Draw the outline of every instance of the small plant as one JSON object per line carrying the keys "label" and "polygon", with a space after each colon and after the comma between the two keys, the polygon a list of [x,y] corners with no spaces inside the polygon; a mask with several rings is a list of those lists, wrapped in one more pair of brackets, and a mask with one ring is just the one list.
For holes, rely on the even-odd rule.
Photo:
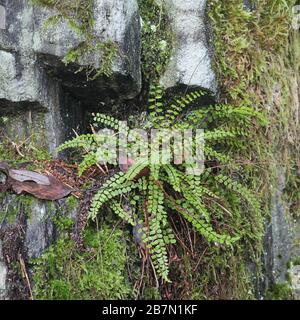
{"label": "small plant", "polygon": [[[169,215],[177,213],[185,219],[209,242],[219,245],[231,246],[243,237],[243,230],[232,230],[226,223],[226,216],[231,215],[231,210],[236,210],[238,205],[247,203],[248,211],[261,218],[259,201],[248,188],[242,185],[234,174],[234,170],[238,167],[232,155],[235,150],[248,147],[250,134],[255,126],[264,125],[265,121],[262,115],[247,107],[235,107],[227,105],[211,105],[207,107],[198,107],[198,103],[205,93],[200,90],[191,92],[183,97],[177,97],[167,107],[164,102],[163,91],[157,87],[153,87],[150,93],[149,120],[143,127],[154,129],[169,129],[182,130],[198,128],[204,128],[206,167],[205,173],[198,175],[187,173],[188,164],[173,164],[151,163],[147,157],[142,156],[131,165],[126,172],[117,172],[108,179],[95,194],[90,209],[89,215],[90,219],[95,219],[103,206],[108,206],[117,215],[134,227],[138,231],[141,241],[149,251],[157,273],[163,280],[168,281],[169,268],[168,251],[168,246],[175,243],[175,237],[169,222]],[[59,147],[59,151],[69,148],[83,148],[83,159],[79,167],[80,175],[91,166],[99,163],[99,150],[102,155],[103,146],[103,137],[95,133],[78,136]],[[97,125],[107,126],[115,130],[124,131],[121,122],[107,115],[97,114],[94,119]],[[263,228],[262,224],[253,225],[256,234],[261,235]],[[231,195],[236,193],[239,199]],[[130,207],[124,205],[130,202]],[[217,163],[216,167],[210,164]],[[224,153],[221,149],[229,151]]]}

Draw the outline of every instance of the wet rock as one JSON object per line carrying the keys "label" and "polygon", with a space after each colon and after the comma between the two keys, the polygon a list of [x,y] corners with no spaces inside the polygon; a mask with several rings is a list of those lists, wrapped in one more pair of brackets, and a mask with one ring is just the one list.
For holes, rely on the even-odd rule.
{"label": "wet rock", "polygon": [[291,279],[291,285],[293,292],[294,290],[295,295],[298,300],[300,299],[300,265],[295,265],[294,267],[293,265],[289,271]]}
{"label": "wet rock", "polygon": [[286,184],[285,171],[282,169],[277,169],[278,183],[274,188],[271,203],[271,219],[266,228],[264,261],[265,269],[265,287],[268,288],[275,283],[285,283],[288,269],[288,263],[291,257],[292,243],[292,225],[288,213],[286,204],[284,200],[284,191]]}
{"label": "wet rock", "polygon": [[[32,273],[31,263],[33,259],[40,257],[45,250],[57,239],[59,232],[54,222],[54,218],[59,216],[59,215],[75,219],[78,213],[78,206],[74,205],[71,207],[65,199],[60,200],[56,202],[50,202],[39,200],[29,196],[19,196],[7,194],[1,196],[0,194],[0,288],[0,299],[24,299],[28,298],[27,285],[20,277],[17,269],[12,267],[13,265],[18,266],[20,257],[27,262],[27,271],[30,276]],[[4,253],[10,257],[4,260]]]}
{"label": "wet rock", "polygon": [[53,219],[55,212],[55,208],[53,211],[53,206],[45,201],[41,201],[35,200],[31,206],[29,216],[27,220],[27,224],[25,238],[25,247],[29,258],[35,258],[39,257],[50,244],[54,238],[54,232]]}
{"label": "wet rock", "polygon": [[[4,51],[0,57],[0,78],[6,86],[0,87],[0,100],[6,100],[14,102],[20,102],[24,101],[40,103],[44,108],[47,104],[42,98],[44,88],[41,84],[41,78],[44,71],[41,66],[47,70],[48,74],[61,80],[65,86],[72,89],[75,94],[87,97],[91,95],[103,101],[103,96],[108,94],[129,98],[133,97],[140,91],[141,85],[140,56],[140,22],[136,0],[124,1],[120,0],[108,1],[95,1],[94,12],[95,26],[94,34],[101,42],[112,41],[119,49],[119,54],[112,66],[113,73],[111,77],[103,77],[93,82],[87,82],[85,73],[73,74],[80,68],[88,65],[99,66],[101,51],[97,51],[81,61],[79,65],[71,65],[67,68],[61,61],[70,49],[75,48],[84,39],[68,26],[67,22],[61,22],[56,26],[45,29],[44,24],[48,17],[52,16],[56,12],[31,6],[27,1],[5,1],[5,8],[7,17],[6,28],[0,31],[0,50]],[[4,90],[9,86],[10,90]]]}
{"label": "wet rock", "polygon": [[6,286],[7,268],[4,261],[3,257],[2,248],[2,244],[0,240],[0,300],[2,300],[6,298],[6,290],[7,290]]}
{"label": "wet rock", "polygon": [[55,13],[30,5],[26,0],[10,1],[1,0],[0,4],[5,8],[6,18],[5,29],[0,29],[0,115],[22,113],[25,117],[28,112],[45,113],[44,119],[36,125],[46,127],[45,134],[50,152],[55,154],[55,147],[67,139],[69,132],[80,127],[84,117],[84,109],[89,108],[95,109],[100,101],[105,101],[107,97],[116,98],[132,98],[140,91],[141,85],[140,56],[140,22],[136,0],[124,1],[119,0],[109,1],[95,1],[94,15],[95,19],[95,35],[102,41],[110,40],[118,47],[120,52],[112,67],[113,73],[111,77],[101,77],[95,81],[87,81],[85,72],[74,74],[79,68],[93,63],[97,68],[100,52],[91,55],[84,61],[77,65],[72,64],[67,67],[60,61],[68,51],[80,43],[81,37],[70,28],[66,23],[62,22],[57,26],[47,30],[44,26],[45,19]]}
{"label": "wet rock", "polygon": [[28,5],[27,1],[6,1],[4,5],[6,12],[6,28],[0,31],[0,77],[1,81],[0,90],[0,108],[5,108],[4,103],[7,107],[7,101],[14,103],[18,102],[29,105],[32,104],[37,105],[41,104],[40,93],[41,88],[40,73],[35,62],[35,56],[32,47],[33,39],[32,8]]}
{"label": "wet rock", "polygon": [[206,0],[188,0],[184,1],[178,0],[164,0],[172,24],[175,37],[175,45],[174,52],[166,72],[161,79],[161,84],[166,88],[176,87],[177,85],[196,86],[206,89],[214,93],[216,92],[216,86],[215,75],[212,69],[212,50],[209,39],[210,34],[206,19]]}
{"label": "wet rock", "polygon": [[4,6],[0,5],[0,29],[5,29],[6,27],[6,11]]}

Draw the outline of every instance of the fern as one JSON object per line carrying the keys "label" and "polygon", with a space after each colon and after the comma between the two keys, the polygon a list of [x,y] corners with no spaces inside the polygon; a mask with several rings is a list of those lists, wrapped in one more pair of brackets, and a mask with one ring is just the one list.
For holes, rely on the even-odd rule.
{"label": "fern", "polygon": [[[206,169],[202,175],[195,176],[186,173],[187,164],[177,165],[157,162],[152,163],[148,157],[141,157],[134,162],[126,173],[118,172],[109,178],[95,194],[89,212],[90,219],[95,219],[103,206],[107,206],[119,217],[132,226],[141,225],[142,239],[150,253],[153,264],[158,275],[165,281],[169,281],[169,270],[168,247],[175,243],[175,236],[170,223],[170,215],[175,212],[187,220],[194,229],[208,242],[225,246],[232,246],[243,237],[244,231],[228,228],[226,218],[231,217],[238,207],[247,205],[249,210],[257,217],[261,217],[260,202],[250,189],[232,178],[236,165],[234,154],[235,150],[248,147],[248,137],[255,126],[267,123],[262,115],[248,107],[237,107],[225,105],[212,105],[205,107],[197,107],[198,103],[205,93],[200,90],[188,93],[185,97],[176,97],[171,103],[164,103],[164,91],[158,87],[151,87],[149,102],[149,121],[144,127],[160,129],[162,128],[181,129],[205,128],[205,142],[204,153],[208,160],[222,163],[217,172],[207,164]],[[80,136],[62,145],[59,150],[67,148],[79,148],[84,150],[82,161],[79,166],[79,174],[83,173],[88,167],[97,163],[97,148],[101,147],[101,140],[94,134]],[[98,114],[94,116],[95,127],[108,127],[124,135],[129,133],[128,129],[125,124],[108,115]],[[126,197],[132,207],[130,211],[124,209],[123,202]],[[258,230],[262,231],[262,225],[259,223],[252,226]],[[238,194],[238,200],[231,195]],[[157,137],[157,146],[160,138]],[[192,144],[193,150],[196,145]],[[166,132],[165,137],[169,138]]]}

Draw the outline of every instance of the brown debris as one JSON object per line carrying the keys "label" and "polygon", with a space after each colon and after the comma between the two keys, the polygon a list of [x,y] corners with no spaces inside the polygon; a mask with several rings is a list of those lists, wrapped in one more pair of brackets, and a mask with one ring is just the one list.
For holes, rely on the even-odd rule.
{"label": "brown debris", "polygon": [[74,189],[66,185],[51,175],[47,175],[38,173],[33,171],[24,170],[20,170],[10,169],[8,164],[4,162],[0,162],[0,170],[6,174],[7,176],[6,182],[0,186],[0,192],[4,192],[8,190],[12,190],[18,194],[24,193],[28,193],[40,199],[47,200],[58,200],[63,198],[70,194]]}

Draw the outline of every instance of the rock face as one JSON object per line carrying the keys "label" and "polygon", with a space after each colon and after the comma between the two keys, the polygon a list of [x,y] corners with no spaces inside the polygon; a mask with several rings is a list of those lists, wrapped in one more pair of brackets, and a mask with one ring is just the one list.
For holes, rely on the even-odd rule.
{"label": "rock face", "polygon": [[79,67],[90,66],[94,66],[100,68],[99,62],[101,59],[101,50],[94,51],[86,57],[81,60],[79,65],[71,65],[67,68],[63,65],[61,61],[70,50],[77,47],[84,39],[70,27],[67,22],[62,21],[53,27],[44,28],[45,21],[55,13],[48,10],[44,10],[35,7],[33,12],[34,26],[33,48],[43,66],[56,77],[62,80],[65,86],[72,90],[73,93],[86,99],[91,96],[91,101],[97,99],[103,102],[103,97],[108,95],[112,97],[133,98],[140,91],[141,87],[140,48],[140,21],[138,13],[138,6],[136,0],[123,1],[121,0],[98,0],[94,2],[94,36],[104,43],[109,41],[114,43],[117,47],[119,51],[116,58],[113,62],[112,67],[113,74],[110,78],[104,77],[100,77],[95,81],[87,83],[85,74],[74,75],[74,73]]}
{"label": "rock face", "polygon": [[284,283],[286,280],[286,275],[288,271],[288,263],[291,257],[292,243],[293,236],[292,231],[292,224],[283,198],[284,190],[286,186],[285,172],[282,170],[277,170],[278,183],[273,192],[273,196],[271,200],[271,219],[266,229],[264,262],[266,270],[265,285],[267,289],[274,283]]}
{"label": "rock face", "polygon": [[70,131],[72,127],[68,125],[69,110],[74,110],[79,112],[86,107],[95,108],[100,101],[104,101],[107,97],[119,98],[132,98],[140,91],[141,85],[140,50],[140,23],[136,0],[132,0],[124,2],[119,0],[111,1],[95,1],[94,13],[95,23],[95,33],[101,41],[112,41],[118,47],[119,53],[112,65],[112,74],[111,78],[101,77],[95,81],[87,82],[84,72],[77,74],[73,73],[79,68],[92,64],[98,67],[99,55],[91,55],[87,61],[82,61],[80,65],[72,65],[66,68],[61,60],[70,49],[76,47],[82,39],[66,23],[62,22],[57,26],[45,31],[44,25],[45,19],[55,13],[32,6],[26,0],[6,1],[0,0],[6,17],[5,28],[0,30],[0,114],[29,111],[46,112],[45,118],[42,124],[48,127],[47,133],[49,142],[49,148],[52,152],[56,146],[64,140],[67,131]]}
{"label": "rock face", "polygon": [[[47,19],[56,13],[37,7],[33,7],[26,1],[19,0],[17,1],[5,1],[4,5],[7,17],[6,29],[2,30],[0,36],[0,42],[1,50],[7,51],[1,54],[1,59],[5,64],[1,63],[2,69],[0,74],[3,84],[11,88],[7,91],[5,86],[1,87],[0,99],[19,102],[24,101],[40,103],[44,108],[47,101],[42,101],[43,89],[41,79],[41,65],[46,67],[69,87],[81,88],[87,84],[78,85],[83,76],[76,78],[73,71],[83,66],[92,65],[99,67],[99,56],[102,52],[89,56],[87,60],[69,70],[62,65],[61,60],[69,50],[78,46],[83,38],[72,30],[66,22],[61,22],[56,26],[46,29],[44,24]],[[106,78],[93,83],[91,87],[96,92],[105,91],[102,87],[104,83],[106,91],[112,89],[118,97],[122,92],[125,98],[133,97],[139,92],[141,84],[140,59],[140,24],[136,0],[125,1],[115,0],[113,1],[95,1],[94,10],[95,28],[94,33],[100,41],[112,41],[119,49],[120,53],[112,65],[113,75],[110,79]]]}
{"label": "rock face", "polygon": [[[55,203],[38,200],[28,196],[19,197],[15,195],[6,194],[0,198],[0,295],[0,299],[22,299],[28,297],[28,284],[22,280],[18,279],[16,268],[12,268],[14,263],[19,264],[21,260],[29,262],[33,259],[40,257],[44,250],[55,241],[59,232],[53,221],[54,217],[62,216],[66,217],[75,218],[77,213],[77,208],[73,206],[69,206],[66,200],[61,200]],[[32,269],[32,265],[28,263],[26,272],[31,275]]]}
{"label": "rock face", "polygon": [[6,295],[6,286],[7,268],[5,263],[3,260],[2,248],[2,244],[0,240],[0,300],[5,299]]}
{"label": "rock face", "polygon": [[175,44],[174,53],[166,72],[161,80],[161,84],[167,88],[174,87],[178,85],[197,86],[208,90],[214,93],[216,92],[216,86],[215,75],[212,69],[212,53],[209,41],[209,30],[206,21],[206,0],[164,0],[172,24],[175,37]]}

